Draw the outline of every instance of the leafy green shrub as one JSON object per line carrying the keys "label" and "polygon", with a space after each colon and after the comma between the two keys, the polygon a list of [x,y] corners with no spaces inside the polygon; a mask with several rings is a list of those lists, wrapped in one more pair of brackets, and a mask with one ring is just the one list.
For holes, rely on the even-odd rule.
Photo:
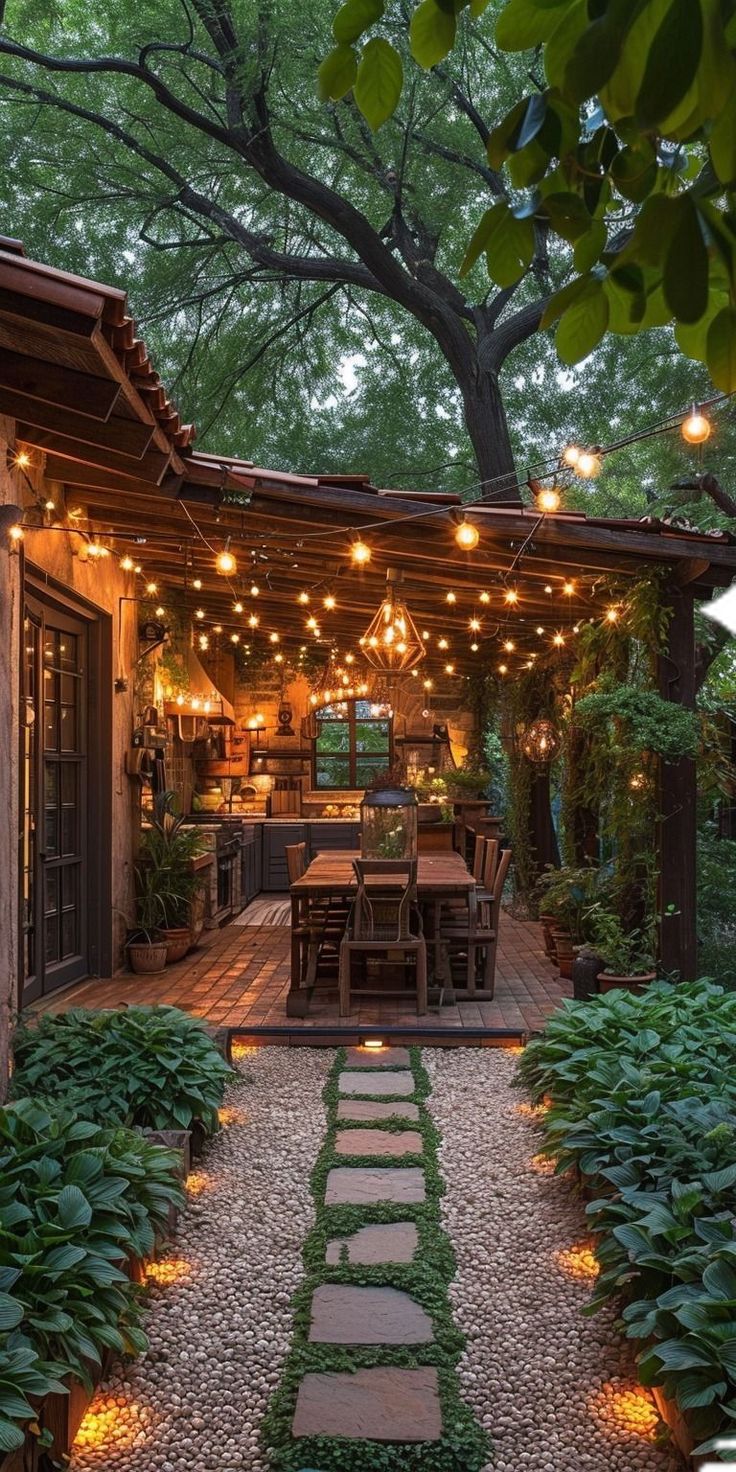
{"label": "leafy green shrub", "polygon": [[29,1098],[0,1110],[0,1291],[21,1308],[21,1320],[14,1314],[35,1353],[90,1385],[90,1366],[99,1366],[106,1349],[135,1354],[147,1347],[141,1328],[138,1294],[123,1269],[127,1259],[150,1254],[167,1221],[169,1204],[183,1204],[183,1194],[176,1176],[178,1155],[125,1129],[103,1129],[65,1109],[51,1110]]}
{"label": "leafy green shrub", "polygon": [[163,1129],[189,1128],[199,1120],[210,1134],[218,1128],[217,1110],[232,1072],[200,1022],[174,1007],[161,1006],[97,1012],[77,1008],[60,1015],[46,1015],[18,1029],[14,1039],[15,1072],[13,1082],[13,1097],[25,1095],[60,1100],[100,1123]]}
{"label": "leafy green shrub", "polygon": [[66,1388],[58,1377],[65,1371],[65,1366],[52,1364],[42,1360],[18,1328],[23,1318],[23,1306],[8,1294],[0,1293],[0,1324],[4,1327],[0,1331],[0,1455],[22,1448],[24,1441],[23,1423],[33,1420],[37,1412],[27,1397],[42,1397],[54,1391],[64,1393]]}
{"label": "leafy green shrub", "polygon": [[703,1453],[736,1417],[736,996],[706,981],[673,987],[658,983],[639,996],[623,992],[565,1005],[526,1050],[517,1074],[536,1100],[547,1099],[544,1152],[556,1158],[558,1171],[578,1169],[597,1196],[586,1208],[601,1269],[588,1312],[611,1300],[624,1304],[622,1321],[627,1337],[646,1341],[638,1362],[642,1383],[662,1386],[684,1414]]}

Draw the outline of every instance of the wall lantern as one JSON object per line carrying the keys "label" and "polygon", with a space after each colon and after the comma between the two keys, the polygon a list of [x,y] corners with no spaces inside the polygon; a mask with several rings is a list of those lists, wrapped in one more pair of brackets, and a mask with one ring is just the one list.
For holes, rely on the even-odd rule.
{"label": "wall lantern", "polygon": [[523,754],[536,765],[545,765],[553,759],[558,750],[560,742],[558,733],[553,723],[545,718],[539,718],[523,730],[520,734],[520,747]]}

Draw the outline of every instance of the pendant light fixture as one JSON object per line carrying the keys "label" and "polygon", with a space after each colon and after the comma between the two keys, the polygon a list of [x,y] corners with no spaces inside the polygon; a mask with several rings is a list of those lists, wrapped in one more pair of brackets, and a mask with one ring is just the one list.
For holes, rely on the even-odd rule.
{"label": "pendant light fixture", "polygon": [[425,647],[408,610],[400,595],[401,591],[402,573],[388,568],[386,596],[360,642],[364,658],[376,669],[397,673],[408,672],[425,657]]}

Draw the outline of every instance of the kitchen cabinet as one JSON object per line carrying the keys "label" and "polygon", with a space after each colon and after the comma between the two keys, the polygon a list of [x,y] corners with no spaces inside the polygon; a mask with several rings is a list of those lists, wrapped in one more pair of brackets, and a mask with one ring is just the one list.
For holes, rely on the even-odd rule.
{"label": "kitchen cabinet", "polygon": [[263,826],[263,851],[262,890],[287,892],[289,885],[285,847],[303,842],[308,843],[308,826],[304,823],[276,822],[266,822]]}
{"label": "kitchen cabinet", "polygon": [[309,838],[310,858],[323,851],[360,849],[360,824],[357,820],[327,821],[309,823]]}

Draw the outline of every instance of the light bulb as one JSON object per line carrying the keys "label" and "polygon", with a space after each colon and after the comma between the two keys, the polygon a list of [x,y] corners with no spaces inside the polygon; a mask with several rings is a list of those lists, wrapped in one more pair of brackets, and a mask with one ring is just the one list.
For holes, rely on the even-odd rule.
{"label": "light bulb", "polygon": [[562,647],[565,642],[564,636],[558,631],[553,637],[553,644],[557,647]]}
{"label": "light bulb", "polygon": [[233,606],[233,611],[237,614],[242,614],[244,611],[244,604],[240,601],[236,601]]}
{"label": "light bulb", "polygon": [[298,603],[305,605],[309,603],[309,594],[305,591],[301,591],[298,596]]}
{"label": "light bulb", "polygon": [[352,653],[348,653],[345,657],[345,661],[348,665],[353,663],[355,657]]}
{"label": "light bulb", "polygon": [[180,707],[184,705],[185,701],[183,695],[179,694],[176,698],[176,705]]}
{"label": "light bulb", "polygon": [[314,616],[310,616],[306,623],[306,627],[312,630],[316,629],[317,625],[317,621]]}
{"label": "light bulb", "polygon": [[209,645],[209,637],[203,634],[199,636],[199,646],[200,650],[204,651],[208,649]]}
{"label": "light bulb", "polygon": [[126,572],[133,571],[135,565],[133,560],[129,555],[125,555],[121,560],[120,565],[121,569]]}
{"label": "light bulb", "polygon": [[682,436],[688,443],[697,445],[703,443],[711,436],[712,426],[708,418],[693,406],[690,413],[683,421],[680,427]]}
{"label": "light bulb", "polygon": [[423,682],[423,689],[430,691],[433,687],[433,681],[430,679],[425,679]]}
{"label": "light bulb", "polygon": [[134,573],[139,576],[142,572],[142,568],[140,564],[136,564],[134,568]]}
{"label": "light bulb", "polygon": [[479,631],[481,626],[480,622],[481,621],[474,617],[469,620],[469,629],[474,632]]}
{"label": "light bulb", "polygon": [[554,513],[559,509],[561,502],[561,498],[559,490],[554,487],[544,487],[539,490],[536,499],[536,504],[539,510],[544,513]]}
{"label": "light bulb", "polygon": [[201,590],[202,586],[202,580],[199,578],[195,578],[192,585],[195,590]]}
{"label": "light bulb", "polygon": [[371,559],[372,554],[371,549],[365,542],[359,540],[351,544],[350,552],[351,558],[354,564],[360,566],[367,564]]}
{"label": "light bulb", "polygon": [[336,606],[336,600],[334,595],[328,594],[323,600],[324,607],[328,610],[333,610]]}
{"label": "light bulb", "polygon": [[271,643],[275,644],[279,643],[280,637],[277,632],[270,632],[269,639]]}
{"label": "light bulb", "polygon": [[220,624],[215,624],[213,632],[220,635],[223,631],[223,626]]}
{"label": "light bulb", "polygon": [[160,618],[164,616],[165,610],[163,606],[159,605],[155,610],[155,616]]}
{"label": "light bulb", "polygon": [[452,675],[455,671],[455,667],[453,663],[447,663],[445,666],[445,671],[448,675]]}
{"label": "light bulb", "polygon": [[47,499],[44,504],[45,510],[48,512],[52,512],[56,509],[55,506],[55,502],[51,499]]}
{"label": "light bulb", "polygon": [[479,539],[479,533],[477,528],[470,522],[463,520],[457,527],[455,533],[455,539],[458,546],[464,550],[472,550],[478,545]]}
{"label": "light bulb", "polygon": [[251,614],[249,617],[248,622],[249,626],[254,629],[259,625],[259,619],[257,615]]}
{"label": "light bulb", "polygon": [[231,642],[234,644],[238,644],[240,641],[240,637],[238,633],[233,633],[230,637]]}
{"label": "light bulb", "polygon": [[455,604],[457,600],[456,599],[456,594],[451,591],[446,594],[446,600],[448,604]]}
{"label": "light bulb", "polygon": [[23,528],[20,524],[16,523],[9,528],[8,535],[12,542],[18,543],[23,540],[24,534]]}
{"label": "light bulb", "polygon": [[507,653],[513,652],[515,648],[515,643],[511,640],[506,640],[503,645],[504,649]]}
{"label": "light bulb", "polygon": [[518,602],[518,592],[514,589],[508,589],[504,595],[504,600],[507,605],[512,606],[516,605]]}
{"label": "light bulb", "polygon": [[572,596],[575,592],[575,586],[574,582],[570,580],[566,580],[563,584],[563,593],[568,596]]}
{"label": "light bulb", "polygon": [[481,592],[479,596],[480,602],[486,605],[490,603],[490,593],[483,591],[485,592]]}
{"label": "light bulb", "polygon": [[156,582],[149,582],[146,586],[146,592],[150,595],[156,594],[158,590]]}
{"label": "light bulb", "polygon": [[575,473],[580,477],[586,479],[594,478],[599,475],[602,465],[602,458],[597,449],[581,451],[575,465]]}
{"label": "light bulb", "polygon": [[501,663],[498,668],[500,674],[504,675],[507,673],[508,665]]}
{"label": "light bulb", "polygon": [[618,608],[611,606],[606,612],[606,620],[611,623],[617,622],[620,616],[620,611]]}
{"label": "light bulb", "polygon": [[15,454],[14,461],[15,466],[21,469],[25,469],[29,467],[31,463],[31,458],[29,453],[24,450],[20,450]]}
{"label": "light bulb", "polygon": [[260,592],[260,588],[257,584],[253,583],[250,588],[250,593],[252,597],[258,597]]}
{"label": "light bulb", "polygon": [[479,648],[479,646],[476,642],[472,642],[474,643],[471,643],[470,648],[472,652],[477,652]]}
{"label": "light bulb", "polygon": [[552,585],[546,583],[544,590],[545,594],[551,595],[553,591]]}
{"label": "light bulb", "polygon": [[283,663],[284,657],[282,653],[277,653],[274,657],[275,663]]}
{"label": "light bulb", "polygon": [[201,620],[205,618],[205,610],[201,608],[197,608],[194,615],[197,620]]}
{"label": "light bulb", "polygon": [[541,635],[540,636],[544,634],[544,627],[542,626],[537,626],[536,631],[537,635]]}
{"label": "light bulb", "polygon": [[236,559],[232,553],[227,549],[223,549],[216,557],[216,569],[222,576],[230,576],[236,573],[237,567]]}
{"label": "light bulb", "polygon": [[424,629],[421,634],[422,641],[426,641],[430,638],[430,634],[428,630]]}
{"label": "light bulb", "polygon": [[575,444],[570,444],[563,450],[561,458],[566,465],[572,468],[576,468],[582,452],[579,446]]}
{"label": "light bulb", "polygon": [[446,638],[443,637],[438,640],[438,648],[441,650],[445,650],[449,647],[448,642]]}

